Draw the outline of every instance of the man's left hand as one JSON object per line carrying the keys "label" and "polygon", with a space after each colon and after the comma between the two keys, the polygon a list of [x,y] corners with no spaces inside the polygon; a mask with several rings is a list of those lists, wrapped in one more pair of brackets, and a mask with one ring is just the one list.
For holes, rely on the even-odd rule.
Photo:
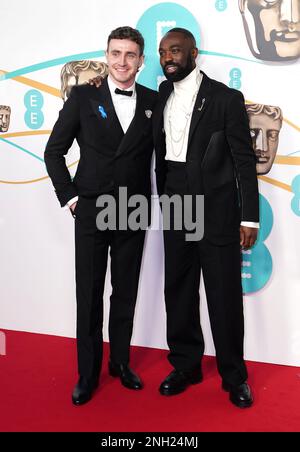
{"label": "man's left hand", "polygon": [[103,77],[99,76],[97,76],[93,78],[88,80],[86,83],[90,85],[95,85],[98,89],[101,85],[103,80]]}
{"label": "man's left hand", "polygon": [[248,249],[252,247],[255,243],[257,239],[258,232],[258,228],[254,228],[245,226],[240,226],[240,244],[243,249]]}

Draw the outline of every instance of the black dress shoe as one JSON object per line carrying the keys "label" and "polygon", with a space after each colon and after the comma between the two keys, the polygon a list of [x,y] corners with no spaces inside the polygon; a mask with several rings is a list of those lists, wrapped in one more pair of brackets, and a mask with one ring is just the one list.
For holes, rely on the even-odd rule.
{"label": "black dress shoe", "polygon": [[86,377],[82,376],[81,375],[73,391],[72,397],[72,401],[74,405],[81,405],[87,402],[91,399],[93,391],[97,388],[98,384],[98,379],[96,380],[91,380]]}
{"label": "black dress shoe", "polygon": [[198,368],[191,371],[182,371],[176,370],[172,371],[160,385],[159,392],[163,395],[174,395],[178,394],[182,392],[190,385],[200,383],[203,379],[201,370],[202,369]]}
{"label": "black dress shoe", "polygon": [[236,386],[232,386],[227,384],[224,382],[222,384],[222,388],[227,392],[229,392],[229,398],[232,403],[241,408],[246,408],[250,407],[253,403],[253,397],[251,393],[251,390],[249,386],[246,382],[242,384]]}
{"label": "black dress shoe", "polygon": [[121,364],[116,364],[111,361],[109,361],[109,374],[114,377],[120,377],[121,382],[123,386],[130,389],[139,390],[143,388],[143,385],[140,379],[128,366],[129,365]]}

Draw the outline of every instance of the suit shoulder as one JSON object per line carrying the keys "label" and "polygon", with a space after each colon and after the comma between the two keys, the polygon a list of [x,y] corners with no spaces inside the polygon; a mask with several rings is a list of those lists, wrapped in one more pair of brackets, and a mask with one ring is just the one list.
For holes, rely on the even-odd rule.
{"label": "suit shoulder", "polygon": [[149,108],[153,109],[157,103],[158,95],[157,91],[155,91],[142,85],[137,84],[138,96],[139,94],[142,100],[143,98],[143,103],[148,105]]}
{"label": "suit shoulder", "polygon": [[86,84],[82,84],[84,85],[76,85],[72,87],[71,93],[72,95],[76,95],[79,97],[84,96],[88,96],[92,95],[100,89],[95,87],[97,86]]}
{"label": "suit shoulder", "polygon": [[157,91],[154,90],[137,83],[138,86],[140,90],[143,94],[144,95],[146,95],[150,97],[153,97],[153,99],[156,99],[158,95]]}
{"label": "suit shoulder", "polygon": [[214,91],[216,96],[222,96],[223,100],[231,101],[231,99],[236,98],[244,99],[243,93],[240,91],[236,89],[228,87],[228,86],[223,83],[213,79],[210,79],[212,84],[212,87]]}
{"label": "suit shoulder", "polygon": [[170,81],[166,80],[164,80],[160,83],[159,88],[159,93],[160,93],[166,90],[167,89],[169,89],[170,83]]}

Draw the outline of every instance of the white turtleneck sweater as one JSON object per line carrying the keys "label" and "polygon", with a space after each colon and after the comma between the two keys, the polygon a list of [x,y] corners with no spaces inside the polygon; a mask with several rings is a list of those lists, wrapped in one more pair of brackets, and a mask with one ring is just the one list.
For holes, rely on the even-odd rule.
{"label": "white turtleneck sweater", "polygon": [[189,132],[192,114],[197,96],[203,77],[198,68],[196,67],[189,75],[182,80],[174,83],[174,90],[171,94],[166,104],[164,111],[164,127],[166,135],[166,160],[185,162],[186,158]]}

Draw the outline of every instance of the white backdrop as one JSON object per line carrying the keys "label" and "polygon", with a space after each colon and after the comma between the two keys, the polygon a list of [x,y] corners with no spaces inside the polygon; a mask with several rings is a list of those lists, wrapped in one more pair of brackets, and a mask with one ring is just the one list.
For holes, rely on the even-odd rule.
{"label": "white backdrop", "polygon": [[[257,60],[251,53],[247,44],[237,0],[187,0],[176,3],[167,3],[151,0],[112,1],[102,0],[70,1],[11,0],[0,4],[0,14],[2,41],[0,68],[0,105],[11,106],[11,119],[8,131],[0,133],[0,279],[0,328],[75,337],[74,235],[72,216],[60,208],[43,163],[44,148],[63,101],[59,97],[61,66],[68,61],[82,59],[104,60],[100,51],[105,50],[107,37],[111,30],[121,25],[139,26],[147,42],[145,68],[140,75],[140,82],[155,86],[157,81],[151,59],[157,57],[154,51],[164,28],[157,25],[158,20],[172,24],[199,31],[199,46],[202,52],[197,63],[208,75],[230,85],[232,69],[238,69],[239,79],[235,81],[249,102],[279,106],[283,112],[284,119],[276,159],[270,173],[259,181],[263,205],[261,221],[267,231],[250,263],[243,271],[244,276],[246,333],[245,338],[245,355],[247,359],[285,364],[300,365],[300,283],[299,257],[300,194],[299,169],[300,160],[299,129],[299,59],[288,62],[269,62]],[[167,348],[165,337],[165,314],[163,296],[163,253],[161,232],[149,231],[146,242],[135,321],[133,344],[162,348]],[[30,123],[26,114],[28,107],[26,96],[30,90],[38,90],[43,101],[38,116],[38,124]],[[206,354],[214,354],[203,289],[201,289],[201,315],[206,343]],[[107,316],[110,287],[107,274],[105,313],[105,337],[107,338]],[[68,156],[68,163],[74,163],[79,155],[74,144]],[[74,174],[76,165],[69,170]]]}

